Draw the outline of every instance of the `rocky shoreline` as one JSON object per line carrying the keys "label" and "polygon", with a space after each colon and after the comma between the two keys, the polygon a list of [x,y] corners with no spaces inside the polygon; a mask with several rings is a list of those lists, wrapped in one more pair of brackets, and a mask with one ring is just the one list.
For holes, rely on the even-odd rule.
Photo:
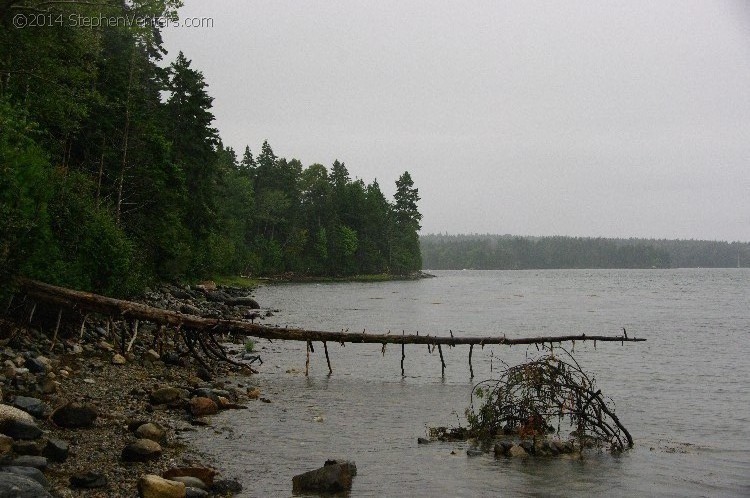
{"label": "rocky shoreline", "polygon": [[[79,334],[58,338],[55,344],[40,324],[20,328],[4,320],[0,329],[0,474],[0,498],[8,496],[167,497],[231,496],[242,489],[237,480],[223,474],[181,440],[180,434],[189,431],[210,430],[210,415],[225,409],[241,409],[258,398],[260,391],[247,376],[232,377],[238,368],[225,364],[213,364],[210,372],[192,362],[190,356],[169,349],[161,356],[147,345],[136,341],[124,356],[116,352],[103,323],[90,322]],[[167,287],[146,294],[141,302],[200,316],[255,320],[273,314],[268,310],[261,310],[245,289],[220,288],[207,284],[193,287]]]}

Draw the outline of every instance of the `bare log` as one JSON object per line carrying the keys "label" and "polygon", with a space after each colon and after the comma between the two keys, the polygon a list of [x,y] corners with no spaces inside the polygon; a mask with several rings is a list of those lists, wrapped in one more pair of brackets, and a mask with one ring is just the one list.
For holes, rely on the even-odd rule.
{"label": "bare log", "polygon": [[205,318],[153,307],[139,303],[111,298],[91,293],[63,288],[27,279],[21,279],[20,284],[25,293],[35,300],[78,311],[98,313],[108,316],[120,316],[152,322],[161,325],[186,328],[195,333],[237,333],[259,338],[309,342],[314,341],[348,343],[411,344],[426,344],[431,346],[446,345],[515,345],[548,344],[575,341],[626,342],[640,342],[646,339],[632,337],[577,334],[512,338],[501,336],[475,337],[452,337],[425,335],[399,335],[320,331],[268,326],[236,320]]}

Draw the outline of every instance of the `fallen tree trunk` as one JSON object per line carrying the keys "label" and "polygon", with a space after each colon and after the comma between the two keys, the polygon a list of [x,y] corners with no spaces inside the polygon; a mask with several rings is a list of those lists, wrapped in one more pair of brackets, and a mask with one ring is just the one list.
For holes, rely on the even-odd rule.
{"label": "fallen tree trunk", "polygon": [[482,337],[457,337],[422,335],[372,334],[364,333],[321,331],[269,326],[236,320],[205,318],[150,306],[130,301],[111,298],[91,293],[64,288],[28,279],[20,279],[21,290],[34,300],[86,313],[92,312],[114,317],[131,320],[143,320],[162,325],[169,325],[198,332],[215,333],[235,333],[265,339],[309,342],[313,341],[349,343],[404,344],[428,344],[432,346],[441,345],[520,345],[547,344],[577,341],[630,342],[639,342],[645,339],[624,336],[612,336],[577,334],[557,336],[542,336],[518,338],[511,338],[494,336]]}

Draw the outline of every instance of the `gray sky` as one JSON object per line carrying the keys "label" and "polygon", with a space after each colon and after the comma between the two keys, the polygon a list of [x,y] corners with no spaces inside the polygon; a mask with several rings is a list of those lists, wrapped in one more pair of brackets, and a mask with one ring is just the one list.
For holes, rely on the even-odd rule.
{"label": "gray sky", "polygon": [[221,138],[241,154],[246,144],[256,153],[267,138],[277,155],[328,166],[337,158],[345,162],[352,176],[369,182],[376,177],[387,195],[393,195],[395,178],[408,169],[420,191],[424,232],[720,239],[750,241],[750,1],[585,1],[558,2],[312,1],[186,0],[180,17],[212,17],[214,28],[169,28],[164,35],[171,60],[181,49],[208,81]]}

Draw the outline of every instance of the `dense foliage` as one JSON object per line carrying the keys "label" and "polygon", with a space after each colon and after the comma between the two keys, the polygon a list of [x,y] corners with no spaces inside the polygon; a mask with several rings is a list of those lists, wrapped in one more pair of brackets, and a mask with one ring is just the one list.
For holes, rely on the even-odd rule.
{"label": "dense foliage", "polygon": [[521,237],[506,235],[424,235],[420,238],[424,267],[431,269],[533,269],[592,268],[658,268],[691,267],[725,267],[746,266],[750,260],[750,244],[709,241],[629,239],[581,238],[556,236],[552,237]]}
{"label": "dense foliage", "polygon": [[[265,274],[287,272],[310,275],[350,275],[358,273],[407,273],[420,269],[418,192],[407,172],[398,179],[395,200],[386,200],[377,181],[352,180],[343,162],[336,161],[330,168],[277,157],[265,141],[256,157],[247,147],[241,158],[223,144],[213,124],[212,100],[204,77],[181,52],[169,66],[165,65],[158,20],[175,19],[178,0],[143,0],[91,2],[45,2],[38,0],[8,0],[0,2],[0,277],[5,282],[18,273],[54,283],[113,294],[127,294],[154,280],[203,278],[216,274]],[[81,27],[81,19],[98,20],[95,27]],[[139,22],[105,22],[101,19],[131,19]]]}

